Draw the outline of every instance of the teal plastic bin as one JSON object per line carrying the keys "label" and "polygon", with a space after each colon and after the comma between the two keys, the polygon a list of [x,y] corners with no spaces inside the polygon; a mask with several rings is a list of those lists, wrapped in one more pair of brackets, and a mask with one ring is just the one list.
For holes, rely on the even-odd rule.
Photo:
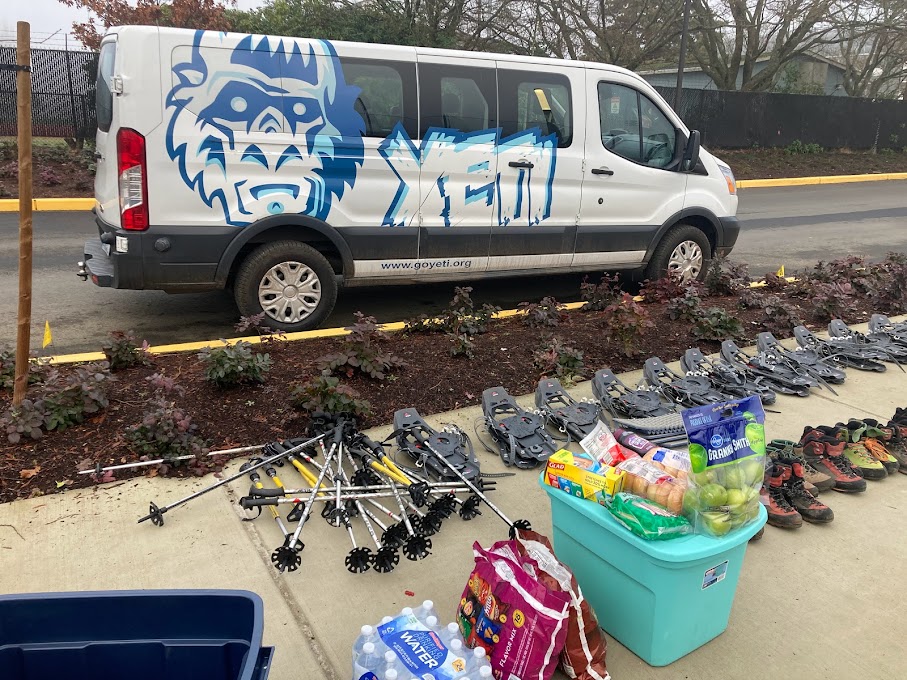
{"label": "teal plastic bin", "polygon": [[668,665],[718,636],[727,628],[736,589],[748,541],[766,522],[767,514],[763,506],[757,521],[724,537],[717,538],[694,535],[663,541],[648,541],[638,538],[617,522],[606,508],[546,485],[540,478],[540,485],[549,495],[552,511],[554,549],[558,558],[573,571],[585,597],[594,608],[601,627],[652,667]]}

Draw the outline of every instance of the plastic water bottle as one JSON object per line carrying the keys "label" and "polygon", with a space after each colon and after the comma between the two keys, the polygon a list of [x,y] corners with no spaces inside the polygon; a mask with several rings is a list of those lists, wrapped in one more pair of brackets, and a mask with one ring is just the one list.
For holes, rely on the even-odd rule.
{"label": "plastic water bottle", "polygon": [[353,680],[358,680],[369,673],[377,676],[378,673],[381,669],[383,658],[376,650],[375,645],[371,642],[366,642],[363,646],[362,651],[357,658],[353,666]]}
{"label": "plastic water bottle", "polygon": [[401,615],[404,616],[411,616],[414,614],[414,610],[412,608],[408,607],[404,607],[401,611]]}
{"label": "plastic water bottle", "polygon": [[384,680],[399,680],[399,675],[397,669],[390,668],[385,671],[383,676]]}
{"label": "plastic water bottle", "polygon": [[352,660],[355,661],[357,657],[361,654],[364,644],[370,642],[377,645],[380,642],[380,638],[375,628],[370,625],[363,625],[360,630],[360,635],[355,642],[352,649]]}
{"label": "plastic water bottle", "polygon": [[389,650],[384,653],[384,661],[383,668],[385,673],[389,670],[397,670],[399,666],[399,660],[396,653],[391,650]]}
{"label": "plastic water bottle", "polygon": [[385,625],[393,620],[393,617],[390,616],[386,616],[381,619],[381,621],[379,625]]}
{"label": "plastic water bottle", "polygon": [[472,649],[472,654],[469,655],[466,662],[466,672],[471,677],[479,677],[478,674],[483,666],[488,665],[485,648],[478,646]]}
{"label": "plastic water bottle", "polygon": [[461,639],[456,638],[451,640],[447,648],[454,654],[459,657],[463,657],[468,663],[467,652]]}
{"label": "plastic water bottle", "polygon": [[427,599],[416,609],[415,614],[420,622],[425,623],[429,616],[434,616],[437,620],[437,613],[435,609],[433,601]]}
{"label": "plastic water bottle", "polygon": [[441,639],[445,646],[449,647],[451,641],[455,639],[462,641],[462,638],[460,632],[459,627],[455,622],[451,622],[441,631],[440,635]]}
{"label": "plastic water bottle", "polygon": [[479,669],[479,673],[478,677],[481,679],[488,678],[492,678],[493,672],[491,666],[486,664]]}
{"label": "plastic water bottle", "polygon": [[424,623],[428,629],[435,632],[439,632],[440,628],[437,617],[432,615],[425,618]]}

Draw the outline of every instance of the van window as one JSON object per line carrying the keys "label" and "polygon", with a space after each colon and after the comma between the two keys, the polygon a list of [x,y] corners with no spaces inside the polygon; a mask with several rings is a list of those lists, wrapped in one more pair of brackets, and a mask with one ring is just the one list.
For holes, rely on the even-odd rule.
{"label": "van window", "polygon": [[607,150],[635,162],[652,167],[665,168],[673,161],[676,139],[676,129],[659,108],[646,96],[627,86],[601,82],[598,86],[602,143]]}
{"label": "van window", "polygon": [[572,116],[571,93],[568,79],[563,75],[531,73],[502,69],[498,69],[498,77],[502,132],[505,137],[527,130],[540,129],[543,135],[556,134],[558,141],[558,146],[562,148],[569,147],[572,140]]}
{"label": "van window", "polygon": [[496,99],[496,77],[494,69],[425,64],[419,66],[419,77],[422,112],[420,128],[423,135],[428,128],[437,127],[455,130],[466,133],[491,129],[496,127],[497,112]]}
{"label": "van window", "polygon": [[111,91],[116,51],[116,42],[109,42],[102,45],[100,52],[96,89],[96,110],[97,124],[100,131],[108,132],[112,124],[113,108],[113,96]]}
{"label": "van window", "polygon": [[415,64],[341,58],[346,83],[357,87],[361,90],[355,104],[355,108],[365,122],[365,136],[370,137],[384,138],[390,135],[397,123],[401,123],[412,139],[418,136]]}

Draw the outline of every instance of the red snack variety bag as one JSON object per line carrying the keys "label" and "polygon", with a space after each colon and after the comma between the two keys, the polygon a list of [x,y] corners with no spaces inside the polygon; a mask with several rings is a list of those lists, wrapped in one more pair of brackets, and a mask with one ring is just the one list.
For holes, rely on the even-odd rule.
{"label": "red snack variety bag", "polygon": [[584,598],[582,592],[571,571],[556,559],[550,541],[544,536],[532,531],[519,531],[518,542],[520,552],[533,560],[540,569],[540,579],[551,591],[561,591],[569,595],[571,600],[565,645],[560,657],[560,667],[567,676],[579,680],[611,680],[606,665],[607,642],[590,605]]}
{"label": "red snack variety bag", "polygon": [[463,592],[457,614],[457,621],[464,639],[469,647],[481,646],[486,650],[495,678],[509,680],[548,680],[554,672],[567,635],[571,599],[568,594],[552,590],[540,579],[541,571],[535,561],[521,553],[517,541],[501,541],[486,550],[474,542],[475,567]]}

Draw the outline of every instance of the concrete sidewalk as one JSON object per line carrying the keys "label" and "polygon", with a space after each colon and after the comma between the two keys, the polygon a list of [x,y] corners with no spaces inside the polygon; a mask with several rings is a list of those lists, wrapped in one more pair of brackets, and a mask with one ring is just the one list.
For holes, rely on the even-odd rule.
{"label": "concrete sidewalk", "polygon": [[[199,480],[138,479],[0,506],[0,592],[18,592],[129,588],[245,588],[259,593],[266,603],[265,643],[277,646],[271,679],[349,678],[349,651],[359,627],[429,598],[434,600],[445,622],[451,620],[473,563],[472,542],[488,545],[506,537],[506,527],[488,510],[469,523],[452,516],[433,539],[432,555],[418,564],[402,559],[392,574],[348,574],[342,561],[351,547],[344,531],[333,528],[316,516],[305,528],[302,569],[282,576],[270,565],[269,554],[282,540],[267,512],[254,522],[240,522],[235,500],[249,487],[246,481],[221,489],[166,515],[166,526],[135,525],[151,499],[163,506],[213,482],[211,477]],[[729,678],[769,677],[890,679],[901,676],[907,666],[907,639],[901,634],[907,608],[896,594],[907,557],[907,475],[896,475],[855,496],[829,492],[822,497],[836,512],[834,523],[787,532],[768,526],[764,539],[749,546],[729,628],[722,636],[666,668],[652,668],[609,637],[608,669],[615,678],[723,680]],[[781,396],[766,420],[767,437],[797,439],[805,425],[831,424],[857,415],[887,420],[898,406],[907,406],[907,375],[891,364],[884,375],[850,370],[837,398],[824,389],[805,399]],[[545,493],[537,487],[537,472],[522,471],[500,480],[492,499],[512,518],[527,518],[538,531],[551,535],[550,510]],[[474,407],[427,418],[433,426],[455,422],[471,434],[481,409]],[[505,472],[502,462],[475,442],[485,472]],[[286,484],[303,486],[300,476],[284,467],[282,475]],[[588,381],[572,391],[576,397],[592,396]],[[363,529],[356,534],[360,545],[371,545]],[[638,380],[639,372],[622,376],[629,385]],[[390,427],[376,429],[372,437],[385,436]],[[531,396],[519,401],[530,406]]]}

